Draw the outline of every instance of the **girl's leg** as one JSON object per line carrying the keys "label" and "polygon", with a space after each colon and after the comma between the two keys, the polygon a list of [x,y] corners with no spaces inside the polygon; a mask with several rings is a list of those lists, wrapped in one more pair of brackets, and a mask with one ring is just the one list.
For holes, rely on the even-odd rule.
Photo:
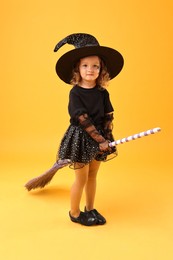
{"label": "girl's leg", "polygon": [[100,164],[100,162],[95,160],[93,160],[89,165],[88,179],[86,185],[85,184],[86,201],[86,210],[90,211],[90,210],[94,209],[94,203],[96,191],[96,180],[97,174]]}
{"label": "girl's leg", "polygon": [[86,195],[86,206],[85,211],[88,212],[89,215],[95,218],[96,218],[97,221],[96,224],[101,225],[102,225],[106,223],[106,219],[95,209],[94,208],[94,204],[96,189],[96,180],[97,174],[100,164],[100,162],[98,161],[92,161],[90,164],[88,176],[88,180],[85,187]]}
{"label": "girl's leg", "polygon": [[70,215],[76,218],[77,217],[79,216],[80,212],[80,203],[84,187],[87,182],[88,179],[89,165],[87,165],[82,168],[75,170],[75,180],[72,186],[71,191],[71,206]]}

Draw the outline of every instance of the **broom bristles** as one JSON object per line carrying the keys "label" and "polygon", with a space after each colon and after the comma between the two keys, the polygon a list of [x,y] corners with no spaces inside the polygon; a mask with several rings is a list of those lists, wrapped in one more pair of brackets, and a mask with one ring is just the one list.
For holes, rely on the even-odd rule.
{"label": "broom bristles", "polygon": [[64,160],[60,160],[56,163],[54,164],[52,168],[48,170],[44,173],[39,176],[32,179],[25,184],[26,189],[29,191],[33,189],[40,188],[42,188],[50,182],[55,174],[59,169],[64,167],[70,164],[70,160],[66,159]]}

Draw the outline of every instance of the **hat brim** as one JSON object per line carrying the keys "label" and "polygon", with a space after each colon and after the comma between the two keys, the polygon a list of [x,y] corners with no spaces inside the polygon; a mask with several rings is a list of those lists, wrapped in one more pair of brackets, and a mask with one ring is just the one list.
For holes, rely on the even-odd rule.
{"label": "hat brim", "polygon": [[74,65],[82,58],[89,56],[99,56],[104,62],[106,66],[109,73],[110,79],[112,79],[118,75],[122,69],[124,64],[124,60],[122,56],[119,52],[114,49],[108,47],[100,46],[88,46],[86,47],[78,48],[70,51],[66,53],[57,61],[56,66],[56,72],[60,79],[69,84],[72,78],[72,72],[74,68]]}

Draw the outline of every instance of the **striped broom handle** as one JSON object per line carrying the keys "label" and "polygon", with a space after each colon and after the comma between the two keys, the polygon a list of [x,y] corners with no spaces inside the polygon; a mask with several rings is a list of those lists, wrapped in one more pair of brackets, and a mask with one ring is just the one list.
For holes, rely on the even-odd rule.
{"label": "striped broom handle", "polygon": [[129,141],[137,139],[142,137],[147,136],[151,134],[154,134],[162,130],[160,129],[162,128],[156,127],[158,128],[154,128],[143,132],[140,132],[140,133],[129,136],[128,137],[113,141],[114,142],[109,143],[109,146],[112,147],[116,145],[126,143],[124,142],[129,142]]}

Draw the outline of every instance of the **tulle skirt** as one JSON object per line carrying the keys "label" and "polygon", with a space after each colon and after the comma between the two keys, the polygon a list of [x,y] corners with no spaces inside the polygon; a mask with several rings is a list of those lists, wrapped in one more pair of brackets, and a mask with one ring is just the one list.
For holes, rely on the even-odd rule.
{"label": "tulle skirt", "polygon": [[[91,162],[93,160],[102,161],[106,161],[113,158],[117,156],[117,152],[116,147],[111,148],[109,151],[104,152],[100,152],[99,149],[99,144],[89,136],[87,132],[83,130],[80,126],[72,125],[71,124],[65,133],[61,141],[57,155],[57,161],[60,159],[68,159],[72,162],[70,167],[76,169],[76,168],[80,168]],[[99,129],[98,131],[104,136],[103,130]]]}

